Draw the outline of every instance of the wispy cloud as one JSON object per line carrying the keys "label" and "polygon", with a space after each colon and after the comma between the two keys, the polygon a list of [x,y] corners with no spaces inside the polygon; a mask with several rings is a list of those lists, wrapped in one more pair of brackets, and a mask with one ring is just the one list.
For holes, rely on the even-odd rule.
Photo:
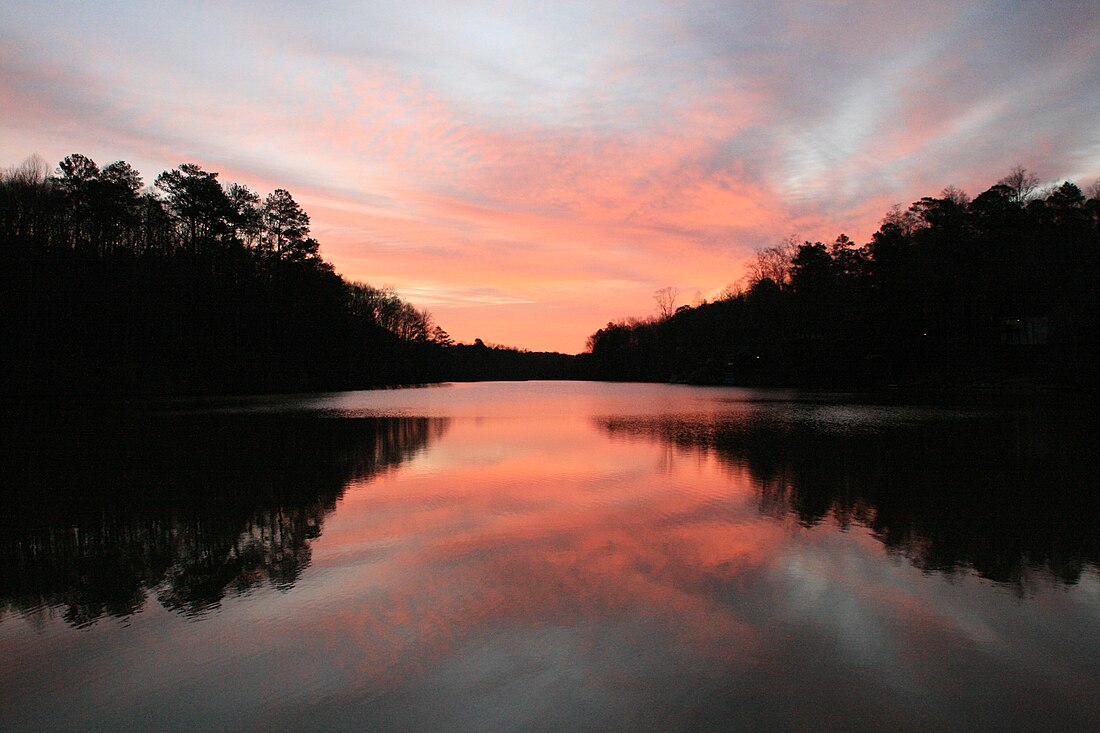
{"label": "wispy cloud", "polygon": [[149,178],[188,159],[261,189],[288,187],[310,212],[325,253],[347,277],[398,287],[460,339],[482,338],[536,348],[581,349],[586,335],[608,319],[652,311],[652,291],[665,285],[710,295],[737,278],[750,250],[787,236],[868,238],[885,209],[954,184],[977,193],[1019,161],[1051,180],[1100,176],[1100,7],[1074,2],[729,3],[636,1],[627,3],[298,3],[12,2],[0,7],[0,155],[10,164],[35,151],[53,160],[78,150],[104,161],[125,157]]}

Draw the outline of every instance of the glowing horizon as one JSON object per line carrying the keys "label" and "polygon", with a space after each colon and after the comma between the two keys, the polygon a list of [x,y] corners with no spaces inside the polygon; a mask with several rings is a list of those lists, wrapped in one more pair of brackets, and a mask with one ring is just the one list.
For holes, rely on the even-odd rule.
{"label": "glowing horizon", "polygon": [[323,255],[348,279],[392,286],[461,342],[482,340],[536,350],[581,351],[587,336],[610,320],[654,313],[653,291],[675,286],[683,303],[712,297],[739,278],[752,250],[790,237],[830,240],[843,232],[863,244],[893,203],[906,204],[953,184],[975,196],[1019,162],[1048,180],[1090,184],[1100,173],[1100,142],[1093,123],[1100,108],[1100,8],[1068,3],[782,3],[766,8],[726,3],[645,2],[584,4],[329,3],[313,5],[12,2],[0,9],[0,165],[12,165],[35,153],[52,165],[78,151],[101,163],[127,159],[150,183],[160,171],[191,161],[260,192],[286,187],[309,213]]}

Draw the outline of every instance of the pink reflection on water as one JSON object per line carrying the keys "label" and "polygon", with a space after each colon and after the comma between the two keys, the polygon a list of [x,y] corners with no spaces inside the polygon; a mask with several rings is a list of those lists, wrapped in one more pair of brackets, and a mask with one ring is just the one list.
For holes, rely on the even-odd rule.
{"label": "pink reflection on water", "polygon": [[[766,699],[786,707],[782,718],[794,725],[905,725],[944,713],[929,702],[943,696],[968,700],[974,693],[974,678],[961,687],[949,670],[974,658],[991,662],[1007,651],[1008,635],[1018,622],[984,601],[974,606],[973,588],[926,578],[901,558],[890,558],[869,531],[844,516],[810,529],[777,512],[763,516],[760,488],[744,468],[703,450],[673,447],[656,440],[611,438],[586,419],[563,417],[531,424],[517,419],[458,419],[428,455],[375,482],[353,487],[326,526],[313,566],[342,599],[302,633],[325,637],[318,666],[334,665],[355,679],[359,695],[379,695],[396,721],[433,726],[489,724],[490,701],[503,695],[568,726],[577,722],[546,707],[586,700],[607,720],[630,721],[621,706],[668,711],[696,684],[709,695]],[[1027,658],[1020,665],[1024,677],[1038,667],[1069,685],[1065,669]],[[998,689],[1013,689],[1018,671]]]}
{"label": "pink reflection on water", "polygon": [[540,423],[537,438],[518,421],[457,421],[429,456],[406,467],[400,475],[353,488],[328,523],[314,558],[315,569],[355,567],[340,580],[363,584],[363,602],[353,611],[330,619],[332,634],[357,640],[350,646],[366,672],[375,665],[388,666],[407,654],[430,659],[447,652],[460,637],[479,628],[504,625],[584,625],[587,621],[641,615],[676,632],[677,639],[703,654],[722,656],[751,642],[752,631],[743,621],[717,607],[703,590],[709,582],[729,582],[768,563],[784,541],[784,526],[759,518],[752,488],[745,477],[709,458],[677,450],[672,458],[646,443],[616,444],[614,451],[587,421],[579,418]]}
{"label": "pink reflection on water", "polygon": [[[834,504],[811,522],[793,506],[807,475],[824,482],[861,477],[829,463],[788,460],[809,436],[820,438],[842,422],[871,425],[922,417],[919,412],[795,403],[764,414],[751,441],[744,421],[767,411],[769,402],[737,402],[739,392],[631,385],[536,385],[450,386],[405,393],[360,393],[306,398],[304,407],[348,414],[445,414],[451,421],[427,443],[416,440],[401,463],[351,483],[312,544],[312,562],[292,589],[231,598],[199,623],[189,623],[152,604],[121,634],[104,624],[87,634],[39,639],[52,654],[19,656],[28,672],[7,675],[9,700],[37,689],[32,678],[58,680],[61,697],[106,699],[95,714],[168,706],[229,728],[448,730],[857,729],[1008,729],[1026,727],[1021,711],[1039,709],[1070,729],[1100,718],[1096,700],[1079,692],[1100,676],[1093,631],[1100,622],[1100,577],[1087,570],[1074,587],[1040,587],[1026,599],[971,572],[925,572],[902,547],[891,550],[867,526],[877,508],[861,501]],[[54,720],[61,729],[79,727],[32,700],[22,720]],[[828,428],[792,434],[778,418],[793,416]],[[0,624],[0,641],[19,630]]]}

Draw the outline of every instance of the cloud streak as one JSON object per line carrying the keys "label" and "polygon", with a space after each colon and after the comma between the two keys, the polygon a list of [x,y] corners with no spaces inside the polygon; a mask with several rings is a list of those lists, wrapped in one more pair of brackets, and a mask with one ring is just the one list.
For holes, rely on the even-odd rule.
{"label": "cloud streak", "polygon": [[0,9],[0,153],[9,165],[36,151],[52,161],[79,150],[102,162],[125,157],[149,178],[187,159],[261,189],[288,187],[311,214],[324,254],[350,278],[392,285],[433,310],[438,321],[461,341],[479,338],[537,349],[580,350],[587,334],[610,319],[652,311],[651,293],[665,284],[709,296],[737,278],[751,249],[789,236],[867,239],[885,210],[953,184],[977,194],[1018,161],[1051,180],[1091,180],[1100,174],[1100,9],[1077,3],[777,3],[764,10],[754,4],[693,2],[510,4],[453,3],[193,4],[11,3]]}

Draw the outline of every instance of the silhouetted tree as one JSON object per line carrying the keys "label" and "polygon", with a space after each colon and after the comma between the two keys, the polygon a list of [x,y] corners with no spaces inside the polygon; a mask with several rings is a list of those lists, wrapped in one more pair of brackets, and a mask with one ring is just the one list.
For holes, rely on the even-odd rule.
{"label": "silhouetted tree", "polygon": [[432,329],[431,340],[435,343],[445,346],[452,346],[455,342],[448,332],[441,327],[437,325]]}
{"label": "silhouetted tree", "polygon": [[188,250],[194,254],[209,253],[215,241],[229,231],[228,220],[232,211],[229,200],[217,179],[218,173],[204,171],[197,164],[183,163],[173,170],[161,173],[156,180],[156,186],[164,192],[167,207],[180,228],[180,234]]}
{"label": "silhouetted tree", "polygon": [[308,236],[310,229],[310,218],[293,198],[289,192],[284,189],[276,189],[265,198],[262,213],[264,233],[263,244],[265,251],[272,253],[276,258],[294,261],[303,261],[315,259],[318,253],[318,243]]}
{"label": "silhouetted tree", "polygon": [[141,207],[140,194],[143,184],[140,174],[124,161],[116,161],[103,168],[93,189],[93,205],[97,228],[96,234],[98,251],[105,253],[113,249],[120,249],[133,253],[139,246],[140,233],[137,226],[141,217]]}
{"label": "silhouetted tree", "polygon": [[1034,173],[1024,168],[1021,164],[1017,164],[1008,174],[997,183],[1003,185],[1009,189],[1011,201],[1020,205],[1024,205],[1031,200],[1037,191],[1040,183],[1039,177]]}
{"label": "silhouetted tree", "polygon": [[675,311],[675,303],[680,291],[673,286],[669,286],[656,290],[653,296],[657,306],[658,317],[663,320],[670,318]]}
{"label": "silhouetted tree", "polygon": [[9,247],[36,247],[45,251],[50,245],[50,237],[55,233],[57,208],[55,198],[57,191],[55,183],[49,176],[47,163],[37,156],[31,156],[19,165],[0,171],[0,235],[3,239],[0,243]]}
{"label": "silhouetted tree", "polygon": [[805,242],[798,249],[791,261],[791,288],[795,293],[821,295],[829,290],[833,282],[833,260],[827,248],[820,242],[813,243]]}
{"label": "silhouetted tree", "polygon": [[234,240],[239,241],[247,250],[254,250],[259,247],[263,230],[263,211],[261,207],[259,195],[244,185],[233,182],[226,191],[230,209],[230,215],[228,219],[230,235]]}
{"label": "silhouetted tree", "polygon": [[768,279],[781,288],[786,286],[790,280],[790,264],[799,247],[799,243],[795,237],[789,237],[779,245],[758,249],[747,267],[747,288],[751,288],[764,279]]}

